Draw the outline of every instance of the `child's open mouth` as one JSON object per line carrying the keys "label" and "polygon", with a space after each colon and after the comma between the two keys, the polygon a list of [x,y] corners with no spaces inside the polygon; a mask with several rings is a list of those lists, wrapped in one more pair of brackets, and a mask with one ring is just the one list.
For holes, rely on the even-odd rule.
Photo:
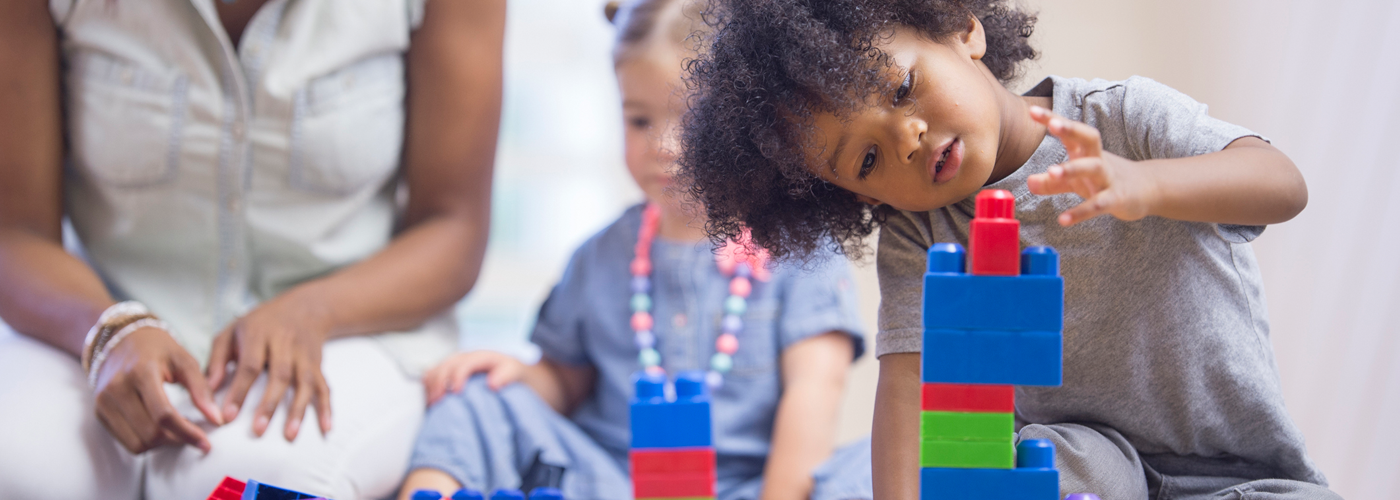
{"label": "child's open mouth", "polygon": [[951,179],[956,176],[961,163],[963,150],[961,141],[955,138],[949,142],[949,144],[942,149],[940,154],[936,157],[932,158],[932,163],[929,167],[931,176],[935,183],[941,183]]}

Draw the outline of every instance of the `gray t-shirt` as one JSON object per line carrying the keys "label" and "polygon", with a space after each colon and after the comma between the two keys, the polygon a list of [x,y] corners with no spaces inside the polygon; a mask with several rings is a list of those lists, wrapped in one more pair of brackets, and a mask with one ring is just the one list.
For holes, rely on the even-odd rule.
{"label": "gray t-shirt", "polygon": [[[1129,223],[1105,215],[1065,229],[1057,224],[1056,216],[1082,201],[1076,194],[1037,196],[1027,191],[1026,178],[1068,158],[1063,143],[1048,135],[1022,168],[986,188],[1009,190],[1015,197],[1022,245],[1050,245],[1060,251],[1065,282],[1064,383],[1061,387],[1017,387],[1018,423],[1099,423],[1119,430],[1140,453],[1235,459],[1272,467],[1279,477],[1326,484],[1322,475],[1306,455],[1301,434],[1285,410],[1271,343],[1260,274],[1249,242],[1263,232],[1264,227],[1188,222],[1152,217]],[[1098,128],[1105,150],[1133,160],[1186,157],[1219,151],[1238,138],[1258,134],[1208,116],[1206,106],[1158,82],[1140,76],[1117,82],[1049,77],[1026,94],[1052,97],[1054,112]],[[970,197],[955,204],[928,212],[897,212],[880,231],[877,265],[881,291],[877,355],[921,351],[922,280],[928,248],[937,241],[966,243],[975,200]]]}

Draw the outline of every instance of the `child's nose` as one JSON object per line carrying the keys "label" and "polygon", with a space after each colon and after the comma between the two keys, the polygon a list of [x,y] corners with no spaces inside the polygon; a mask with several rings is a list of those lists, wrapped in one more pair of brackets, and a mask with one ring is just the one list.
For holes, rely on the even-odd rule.
{"label": "child's nose", "polygon": [[915,156],[922,148],[924,137],[927,132],[927,125],[925,121],[913,116],[904,116],[902,122],[902,130],[899,131],[898,136],[899,154],[907,161],[913,161]]}

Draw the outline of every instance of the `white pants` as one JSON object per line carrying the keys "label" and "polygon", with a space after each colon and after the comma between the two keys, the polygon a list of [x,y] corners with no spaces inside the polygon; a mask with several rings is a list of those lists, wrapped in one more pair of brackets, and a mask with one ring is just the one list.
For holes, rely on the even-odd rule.
{"label": "white pants", "polygon": [[[175,407],[207,431],[213,449],[207,457],[189,446],[159,448],[133,457],[95,419],[93,397],[77,361],[57,349],[12,332],[0,321],[0,499],[177,499],[204,499],[224,476],[257,481],[340,500],[373,499],[390,497],[402,480],[425,405],[421,382],[407,377],[375,341],[362,338],[336,340],[324,346],[322,369],[331,390],[333,430],[323,438],[313,409],[308,408],[299,436],[289,444],[282,434],[285,422],[285,403],[276,411],[263,438],[252,436],[252,411],[261,397],[265,380],[261,377],[251,390],[236,421],[217,428],[208,425],[181,386],[167,385],[167,393]],[[222,391],[214,399],[222,403]]]}

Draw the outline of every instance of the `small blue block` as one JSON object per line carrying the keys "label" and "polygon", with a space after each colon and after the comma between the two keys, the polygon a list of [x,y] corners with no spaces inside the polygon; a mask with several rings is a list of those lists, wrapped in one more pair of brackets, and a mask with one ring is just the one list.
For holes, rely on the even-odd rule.
{"label": "small blue block", "polygon": [[635,376],[637,394],[646,395],[645,399],[637,398],[632,401],[630,411],[631,447],[635,449],[692,447],[708,447],[712,445],[710,405],[702,372],[680,374],[675,385],[677,400],[672,403],[653,396],[655,380],[646,376]]}
{"label": "small blue block", "polygon": [[442,494],[435,490],[420,489],[413,492],[410,500],[439,500],[443,498]]}
{"label": "small blue block", "polygon": [[971,330],[948,330],[926,329],[922,339],[922,382],[1059,386],[1062,381],[1062,335],[1058,332]]}
{"label": "small blue block", "polygon": [[1021,275],[1042,275],[1055,276],[1059,275],[1059,255],[1053,248],[1046,246],[1034,246],[1024,249],[1021,255]]}
{"label": "small blue block", "polygon": [[462,488],[453,493],[450,500],[484,500],[484,496],[482,492],[478,490],[467,488]]}
{"label": "small blue block", "polygon": [[490,497],[491,500],[525,500],[525,496],[524,493],[516,489],[498,489],[493,491]]}
{"label": "small blue block", "polygon": [[1058,470],[1052,469],[972,469],[950,468],[921,468],[920,500],[1059,500]]}
{"label": "small blue block", "polygon": [[1061,331],[1063,327],[1063,306],[1064,286],[1062,277],[1043,275],[1006,276],[983,276],[959,274],[927,273],[924,278],[923,324],[926,329],[990,330],[1013,331]]}
{"label": "small blue block", "polygon": [[246,484],[241,500],[296,500],[317,498],[317,496],[277,487],[261,483],[254,480],[249,480]]}
{"label": "small blue block", "polygon": [[1052,441],[1045,439],[1025,439],[1016,445],[1016,468],[1054,468],[1055,447]]}
{"label": "small blue block", "polygon": [[529,500],[563,500],[562,492],[559,489],[550,487],[537,487],[530,492],[529,496]]}
{"label": "small blue block", "polygon": [[962,246],[956,243],[936,243],[928,249],[928,264],[927,273],[952,273],[961,274],[966,272],[965,259],[965,251]]}

